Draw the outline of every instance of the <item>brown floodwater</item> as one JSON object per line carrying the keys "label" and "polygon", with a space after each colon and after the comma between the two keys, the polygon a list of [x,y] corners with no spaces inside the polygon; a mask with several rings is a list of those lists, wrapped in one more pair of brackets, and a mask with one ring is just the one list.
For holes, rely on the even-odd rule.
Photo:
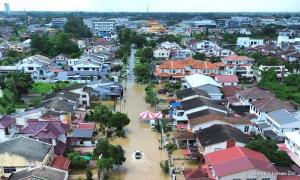
{"label": "brown floodwater", "polygon": [[[126,87],[124,98],[125,99],[117,104],[116,110],[122,112],[127,113],[131,120],[130,124],[126,128],[126,138],[116,138],[111,141],[114,144],[120,144],[124,149],[126,153],[126,160],[124,164],[117,169],[114,169],[110,174],[110,179],[115,180],[169,180],[170,176],[163,174],[160,168],[160,160],[167,160],[167,155],[165,151],[159,149],[159,142],[160,134],[157,133],[150,129],[149,125],[139,120],[139,113],[147,110],[154,111],[149,105],[145,103],[144,98],[144,91],[145,85],[137,84],[134,80],[135,78],[133,74],[134,60],[133,52],[130,58],[129,63],[130,71],[131,73],[127,81],[124,82],[124,86]],[[137,150],[142,150],[142,158],[138,160],[134,158],[133,153]]]}

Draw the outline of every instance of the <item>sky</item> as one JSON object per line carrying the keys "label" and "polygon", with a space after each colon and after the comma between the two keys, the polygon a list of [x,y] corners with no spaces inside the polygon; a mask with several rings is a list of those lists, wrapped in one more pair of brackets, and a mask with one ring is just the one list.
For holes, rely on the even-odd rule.
{"label": "sky", "polygon": [[[10,9],[13,11],[24,11],[22,10],[31,11],[82,11],[105,12],[147,12],[147,5],[149,8],[149,12],[300,12],[300,0],[5,0],[0,3],[6,2],[10,4]],[[0,9],[4,9],[3,3]]]}

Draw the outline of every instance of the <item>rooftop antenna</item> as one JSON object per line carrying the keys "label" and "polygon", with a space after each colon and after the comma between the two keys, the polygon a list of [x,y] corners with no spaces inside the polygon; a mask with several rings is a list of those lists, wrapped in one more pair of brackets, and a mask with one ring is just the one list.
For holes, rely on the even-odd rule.
{"label": "rooftop antenna", "polygon": [[147,13],[149,13],[149,5],[147,5],[146,9],[147,7]]}

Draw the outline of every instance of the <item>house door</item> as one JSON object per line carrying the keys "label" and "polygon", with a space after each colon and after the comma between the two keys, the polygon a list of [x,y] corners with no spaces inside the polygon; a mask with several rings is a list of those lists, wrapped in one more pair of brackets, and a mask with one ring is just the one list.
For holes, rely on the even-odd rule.
{"label": "house door", "polygon": [[233,140],[228,140],[227,143],[227,147],[225,148],[235,147],[235,141]]}

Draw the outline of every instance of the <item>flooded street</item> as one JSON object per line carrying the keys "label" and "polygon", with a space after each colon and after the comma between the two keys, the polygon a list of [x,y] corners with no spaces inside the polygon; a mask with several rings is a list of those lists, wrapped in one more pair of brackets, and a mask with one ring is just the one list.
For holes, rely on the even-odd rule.
{"label": "flooded street", "polygon": [[[126,88],[125,95],[125,100],[118,104],[117,110],[127,113],[131,121],[126,130],[126,134],[127,138],[117,138],[112,141],[113,144],[118,144],[122,145],[126,152],[126,162],[119,168],[113,171],[110,176],[110,179],[117,180],[140,180],[138,179],[147,180],[158,180],[171,179],[168,175],[165,176],[161,171],[159,163],[162,160],[168,159],[165,151],[159,150],[159,139],[160,135],[152,131],[144,122],[140,122],[138,118],[139,113],[148,110],[154,111],[149,105],[145,103],[144,98],[144,91],[145,85],[140,85],[135,82],[135,78],[133,73],[134,63],[134,50],[132,50],[131,56],[129,61],[130,73],[131,73],[128,79],[124,84]],[[138,160],[134,158],[133,154],[135,150],[141,150],[143,153],[142,158]]]}

